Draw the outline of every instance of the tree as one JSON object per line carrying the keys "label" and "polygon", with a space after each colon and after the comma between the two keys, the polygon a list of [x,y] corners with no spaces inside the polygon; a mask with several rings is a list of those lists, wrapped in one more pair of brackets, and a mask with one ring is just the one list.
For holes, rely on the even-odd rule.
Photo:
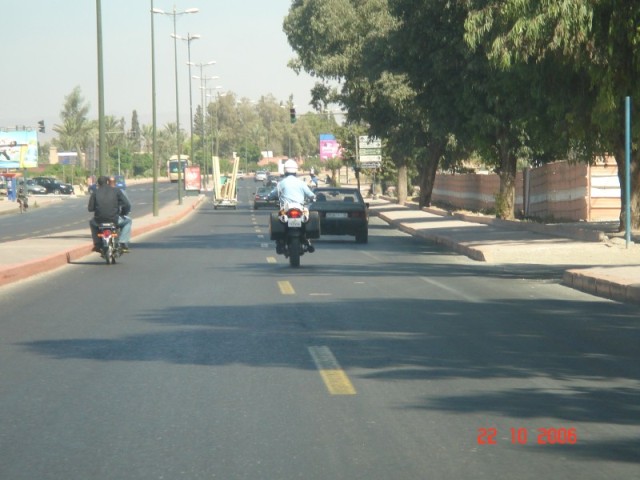
{"label": "tree", "polygon": [[[390,71],[386,63],[389,34],[398,26],[396,20],[390,13],[387,0],[295,0],[284,22],[284,29],[290,44],[298,56],[289,65],[297,71],[304,70],[322,80],[312,90],[313,104],[318,108],[324,108],[332,102],[337,102],[346,108],[348,122],[364,121],[370,126],[369,133],[387,139],[387,144],[392,146],[391,151],[398,155],[395,159],[399,171],[405,173],[413,149],[402,148],[402,142],[409,136],[415,136],[414,127],[420,123],[410,121],[414,93],[403,74],[397,75]],[[406,174],[400,174],[397,181],[402,184],[398,191],[406,192]],[[340,90],[328,85],[338,80],[341,85]]]}
{"label": "tree", "polygon": [[[572,141],[578,152],[585,152],[584,161],[592,161],[591,154],[599,150],[615,156],[621,186],[625,182],[623,119],[623,98],[628,95],[636,99],[640,98],[640,83],[636,80],[640,74],[640,60],[636,53],[640,40],[640,5],[636,2],[622,2],[611,0],[562,0],[557,2],[529,0],[485,0],[475,2],[466,25],[468,42],[473,45],[486,45],[488,58],[502,69],[512,69],[523,63],[532,61],[539,62],[553,58],[575,72],[582,71],[589,81],[583,83],[583,95],[572,95],[565,100],[563,114],[573,135]],[[632,227],[640,228],[640,152],[636,143],[632,149],[631,180],[632,189],[631,196]],[[633,125],[633,137],[638,138],[640,127],[636,121]],[[633,107],[633,118],[640,112],[636,101]],[[620,228],[624,228],[624,217],[621,211]],[[593,99],[590,103],[585,98]]]}
{"label": "tree", "polygon": [[484,159],[494,165],[500,176],[499,204],[502,208],[497,213],[500,218],[514,218],[516,164],[529,140],[526,132],[531,106],[529,100],[531,83],[524,71],[504,72],[492,65],[480,47],[473,49],[465,42],[465,20],[469,14],[465,2],[422,0],[390,0],[391,9],[403,26],[393,32],[391,62],[399,72],[405,72],[417,94],[415,102],[426,135],[415,143],[422,154],[424,167],[421,174],[421,205],[429,203],[438,162],[447,154],[457,156],[462,152],[478,151]]}
{"label": "tree", "polygon": [[142,134],[140,125],[138,119],[138,115],[136,110],[133,110],[132,115],[131,123],[131,127],[129,133],[129,137],[134,147],[136,152],[140,151],[141,145]]}
{"label": "tree", "polygon": [[93,124],[87,118],[89,107],[82,96],[80,87],[76,86],[69,95],[65,96],[65,101],[60,116],[62,123],[54,125],[53,129],[59,136],[51,142],[60,150],[80,152],[85,152],[90,141],[93,128]]}

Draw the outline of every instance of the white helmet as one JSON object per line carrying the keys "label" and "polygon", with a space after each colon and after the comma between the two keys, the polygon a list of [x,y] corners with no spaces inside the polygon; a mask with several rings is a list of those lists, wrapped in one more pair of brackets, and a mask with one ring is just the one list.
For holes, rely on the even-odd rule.
{"label": "white helmet", "polygon": [[284,164],[284,172],[287,173],[292,174],[296,174],[298,170],[298,165],[296,161],[292,159],[288,159]]}

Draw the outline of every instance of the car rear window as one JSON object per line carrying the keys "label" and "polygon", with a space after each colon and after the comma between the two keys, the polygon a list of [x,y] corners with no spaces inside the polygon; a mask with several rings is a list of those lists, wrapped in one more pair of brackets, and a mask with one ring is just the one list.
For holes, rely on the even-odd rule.
{"label": "car rear window", "polygon": [[319,203],[324,201],[329,202],[354,203],[359,203],[361,202],[359,198],[356,193],[352,192],[330,191],[321,191],[317,192],[316,199]]}

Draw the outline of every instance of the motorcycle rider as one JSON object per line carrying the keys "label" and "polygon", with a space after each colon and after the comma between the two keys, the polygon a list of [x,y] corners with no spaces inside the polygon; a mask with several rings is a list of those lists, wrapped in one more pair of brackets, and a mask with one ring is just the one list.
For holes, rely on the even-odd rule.
{"label": "motorcycle rider", "polygon": [[93,242],[93,251],[99,252],[101,251],[98,233],[98,224],[103,223],[115,223],[120,229],[120,246],[123,252],[129,252],[128,243],[130,239],[131,226],[132,222],[128,215],[131,210],[131,205],[128,199],[120,189],[115,188],[110,185],[109,178],[105,176],[100,176],[97,181],[97,187],[92,193],[89,200],[88,209],[89,212],[94,212],[94,217],[89,221],[90,225]]}
{"label": "motorcycle rider", "polygon": [[[284,164],[284,177],[277,185],[275,192],[278,196],[281,210],[286,210],[289,203],[298,204],[303,207],[307,198],[314,202],[316,197],[314,193],[301,179],[297,178],[298,166],[297,162],[292,159],[288,159]],[[276,250],[278,254],[285,250],[281,240],[276,245]],[[305,236],[304,241],[310,253],[314,251],[314,248]],[[304,213],[307,218],[309,214],[305,206]]]}
{"label": "motorcycle rider", "polygon": [[22,208],[26,211],[28,208],[28,198],[25,186],[21,185],[18,190],[17,197],[17,202],[22,204]]}

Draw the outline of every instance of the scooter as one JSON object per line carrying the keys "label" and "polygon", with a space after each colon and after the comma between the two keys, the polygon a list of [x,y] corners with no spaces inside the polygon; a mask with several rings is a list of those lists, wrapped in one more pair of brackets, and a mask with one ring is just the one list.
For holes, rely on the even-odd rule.
{"label": "scooter", "polygon": [[102,241],[100,254],[105,260],[107,265],[116,263],[116,259],[122,255],[122,248],[119,243],[119,228],[113,223],[102,223],[98,225],[98,236]]}
{"label": "scooter", "polygon": [[300,267],[300,257],[306,253],[313,253],[315,249],[308,240],[320,238],[320,222],[318,212],[310,212],[302,205],[296,203],[287,205],[277,213],[273,212],[270,217],[270,239],[276,241],[276,253],[281,254],[288,258],[291,267]]}

